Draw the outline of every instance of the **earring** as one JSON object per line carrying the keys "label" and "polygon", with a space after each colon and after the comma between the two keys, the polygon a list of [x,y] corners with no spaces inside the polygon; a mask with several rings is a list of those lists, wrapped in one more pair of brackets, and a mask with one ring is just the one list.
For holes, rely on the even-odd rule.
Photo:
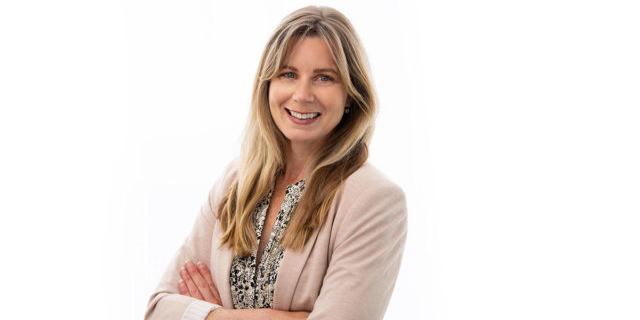
{"label": "earring", "polygon": [[351,108],[352,107],[348,106],[346,107],[345,108],[344,113],[347,114],[350,112]]}

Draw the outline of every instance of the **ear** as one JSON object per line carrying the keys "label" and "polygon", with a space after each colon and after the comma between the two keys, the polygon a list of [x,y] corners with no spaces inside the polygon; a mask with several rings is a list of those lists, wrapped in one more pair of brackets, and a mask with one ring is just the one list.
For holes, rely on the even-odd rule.
{"label": "ear", "polygon": [[346,107],[350,106],[353,100],[352,99],[348,94],[346,100],[345,105]]}

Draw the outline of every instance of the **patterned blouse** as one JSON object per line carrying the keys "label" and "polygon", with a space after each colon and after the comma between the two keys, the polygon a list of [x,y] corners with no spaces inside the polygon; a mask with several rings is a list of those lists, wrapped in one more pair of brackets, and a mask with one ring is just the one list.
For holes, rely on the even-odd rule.
{"label": "patterned blouse", "polygon": [[[281,260],[284,254],[284,248],[278,244],[283,235],[290,217],[291,212],[298,202],[304,190],[306,180],[302,180],[287,187],[282,205],[279,211],[268,241],[262,254],[260,263],[256,275],[257,244],[250,256],[242,257],[235,256],[231,265],[230,282],[233,306],[236,309],[265,308],[272,308],[275,284]],[[273,190],[273,188],[258,204],[254,212],[254,224],[257,237],[257,243],[259,244],[267,211]]]}

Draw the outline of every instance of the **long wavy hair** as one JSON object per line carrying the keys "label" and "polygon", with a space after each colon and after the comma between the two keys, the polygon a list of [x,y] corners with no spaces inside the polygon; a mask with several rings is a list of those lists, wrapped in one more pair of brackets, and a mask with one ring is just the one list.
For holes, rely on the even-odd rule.
{"label": "long wavy hair", "polygon": [[377,104],[366,54],[352,25],[345,16],[333,8],[310,6],[295,11],[284,18],[270,38],[264,49],[255,78],[249,117],[241,152],[238,176],[227,191],[219,205],[219,221],[223,234],[221,238],[222,246],[227,245],[238,256],[249,256],[257,242],[253,222],[254,211],[260,200],[264,198],[272,187],[278,174],[283,173],[286,164],[285,153],[288,140],[278,128],[271,116],[268,99],[270,82],[278,73],[286,61],[289,50],[303,37],[318,37],[324,40],[329,49],[347,93],[347,104],[350,110],[330,133],[307,172],[304,192],[293,212],[280,244],[288,249],[301,250],[315,229],[323,225],[326,220],[336,192],[346,178],[366,162],[377,109]]}

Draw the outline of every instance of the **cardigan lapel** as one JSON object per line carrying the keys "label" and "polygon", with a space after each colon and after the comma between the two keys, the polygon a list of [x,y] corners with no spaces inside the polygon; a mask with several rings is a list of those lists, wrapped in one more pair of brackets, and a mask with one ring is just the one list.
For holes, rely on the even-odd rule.
{"label": "cardigan lapel", "polygon": [[281,261],[275,284],[273,302],[273,309],[289,311],[291,306],[295,289],[311,250],[315,244],[320,228],[319,226],[314,231],[309,239],[301,251],[294,251],[289,249],[285,249],[283,257]]}
{"label": "cardigan lapel", "polygon": [[233,308],[233,304],[231,295],[230,280],[229,278],[231,265],[233,257],[233,251],[226,246],[220,247],[220,228],[218,224],[216,224],[213,234],[212,249],[212,254],[211,269],[212,277],[220,295],[224,307]]}

